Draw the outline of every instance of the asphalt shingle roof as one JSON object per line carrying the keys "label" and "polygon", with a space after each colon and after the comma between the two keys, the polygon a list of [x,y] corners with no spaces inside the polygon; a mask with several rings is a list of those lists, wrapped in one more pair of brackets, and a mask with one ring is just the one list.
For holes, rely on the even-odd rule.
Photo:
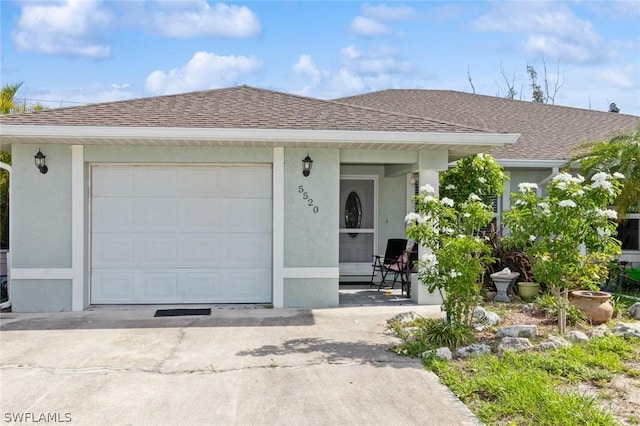
{"label": "asphalt shingle roof", "polygon": [[498,133],[521,133],[516,144],[495,148],[490,152],[496,158],[503,159],[566,160],[572,158],[572,150],[583,142],[607,139],[613,133],[620,130],[633,130],[640,122],[640,117],[628,115],[551,105],[445,90],[391,89],[338,99],[333,101],[386,111],[418,116],[435,120],[445,119],[461,125],[491,130]]}
{"label": "asphalt shingle roof", "polygon": [[0,117],[0,124],[68,126],[112,126],[258,129],[329,130],[360,131],[388,131],[454,133],[474,133],[487,131],[442,120],[428,119],[421,117],[328,101],[246,86],[236,87],[122,101],[12,114]]}

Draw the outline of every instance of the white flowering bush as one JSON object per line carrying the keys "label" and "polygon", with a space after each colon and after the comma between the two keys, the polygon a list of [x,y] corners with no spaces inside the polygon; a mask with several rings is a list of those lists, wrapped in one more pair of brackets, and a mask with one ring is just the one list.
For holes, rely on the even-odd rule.
{"label": "white flowering bush", "polygon": [[[576,287],[597,289],[596,284],[607,275],[607,263],[620,253],[620,242],[614,238],[616,234],[616,211],[609,208],[621,190],[623,176],[618,173],[611,175],[605,172],[596,174],[589,183],[580,175],[574,176],[568,173],[560,173],[553,178],[547,187],[548,196],[540,199],[536,193],[537,185],[532,183],[519,183],[519,193],[512,195],[513,205],[511,210],[505,213],[504,222],[510,233],[504,240],[506,245],[523,249],[530,259],[535,280],[546,284],[559,298],[559,304],[565,303],[568,290]],[[563,332],[565,324],[559,323],[560,328]]]}
{"label": "white flowering bush", "polygon": [[472,156],[466,157],[458,161],[456,167],[442,174],[440,180],[440,192],[441,196],[451,198],[457,203],[464,203],[472,193],[477,200],[482,200],[485,204],[490,204],[491,198],[501,194],[503,190],[503,184],[506,177],[503,172],[501,167],[491,155],[479,154]]}
{"label": "white flowering bush", "polygon": [[[492,157],[479,155],[460,163],[441,179],[441,183],[448,182],[442,197],[437,196],[434,188],[429,185],[422,186],[416,198],[416,213],[407,214],[406,220],[408,224],[407,235],[419,243],[424,248],[418,263],[418,278],[430,292],[439,291],[443,299],[443,306],[449,322],[460,325],[471,325],[473,309],[479,301],[481,286],[479,279],[487,264],[493,261],[490,247],[484,237],[479,236],[480,229],[488,225],[493,218],[493,208],[484,202],[484,198],[479,195],[497,194],[502,190],[504,175],[500,167]],[[467,173],[475,182],[468,182],[461,180],[465,169],[473,168],[473,173]],[[456,179],[447,179],[448,174],[453,174]]]}

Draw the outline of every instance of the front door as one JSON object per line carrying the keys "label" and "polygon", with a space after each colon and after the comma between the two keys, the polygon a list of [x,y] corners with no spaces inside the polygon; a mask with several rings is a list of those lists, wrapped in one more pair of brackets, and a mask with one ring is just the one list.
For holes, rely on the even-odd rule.
{"label": "front door", "polygon": [[339,253],[340,275],[369,275],[371,271],[372,256],[377,246],[377,226],[376,207],[377,177],[373,176],[342,176],[340,181],[339,234]]}

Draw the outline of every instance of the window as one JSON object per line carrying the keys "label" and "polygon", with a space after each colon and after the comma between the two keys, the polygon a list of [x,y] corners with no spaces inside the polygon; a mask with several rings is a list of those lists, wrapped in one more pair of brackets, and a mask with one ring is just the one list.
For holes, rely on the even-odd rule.
{"label": "window", "polygon": [[640,218],[627,218],[619,223],[618,228],[618,232],[617,237],[622,243],[622,250],[627,250],[636,251],[640,250],[640,237],[639,226]]}

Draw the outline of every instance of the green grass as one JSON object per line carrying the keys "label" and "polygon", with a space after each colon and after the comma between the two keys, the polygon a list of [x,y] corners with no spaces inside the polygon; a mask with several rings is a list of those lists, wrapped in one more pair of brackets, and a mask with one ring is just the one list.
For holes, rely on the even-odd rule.
{"label": "green grass", "polygon": [[473,331],[470,327],[462,325],[450,324],[443,320],[432,318],[419,318],[406,325],[404,325],[399,322],[392,322],[387,325],[403,340],[403,344],[393,347],[391,350],[399,355],[410,356],[416,357],[428,350],[435,349],[446,346],[452,349],[471,344],[475,341],[475,336]]}
{"label": "green grass", "polygon": [[604,390],[607,383],[618,374],[626,374],[632,377],[640,377],[640,372],[626,366],[625,361],[640,361],[640,343],[638,339],[608,336],[568,347],[544,352],[506,353],[502,356],[490,355],[461,361],[447,361],[431,358],[424,359],[425,366],[436,373],[444,384],[450,388],[486,425],[556,425],[560,426],[591,425],[618,425],[613,416],[599,405],[597,397],[585,396],[577,391],[578,383],[588,383]]}

